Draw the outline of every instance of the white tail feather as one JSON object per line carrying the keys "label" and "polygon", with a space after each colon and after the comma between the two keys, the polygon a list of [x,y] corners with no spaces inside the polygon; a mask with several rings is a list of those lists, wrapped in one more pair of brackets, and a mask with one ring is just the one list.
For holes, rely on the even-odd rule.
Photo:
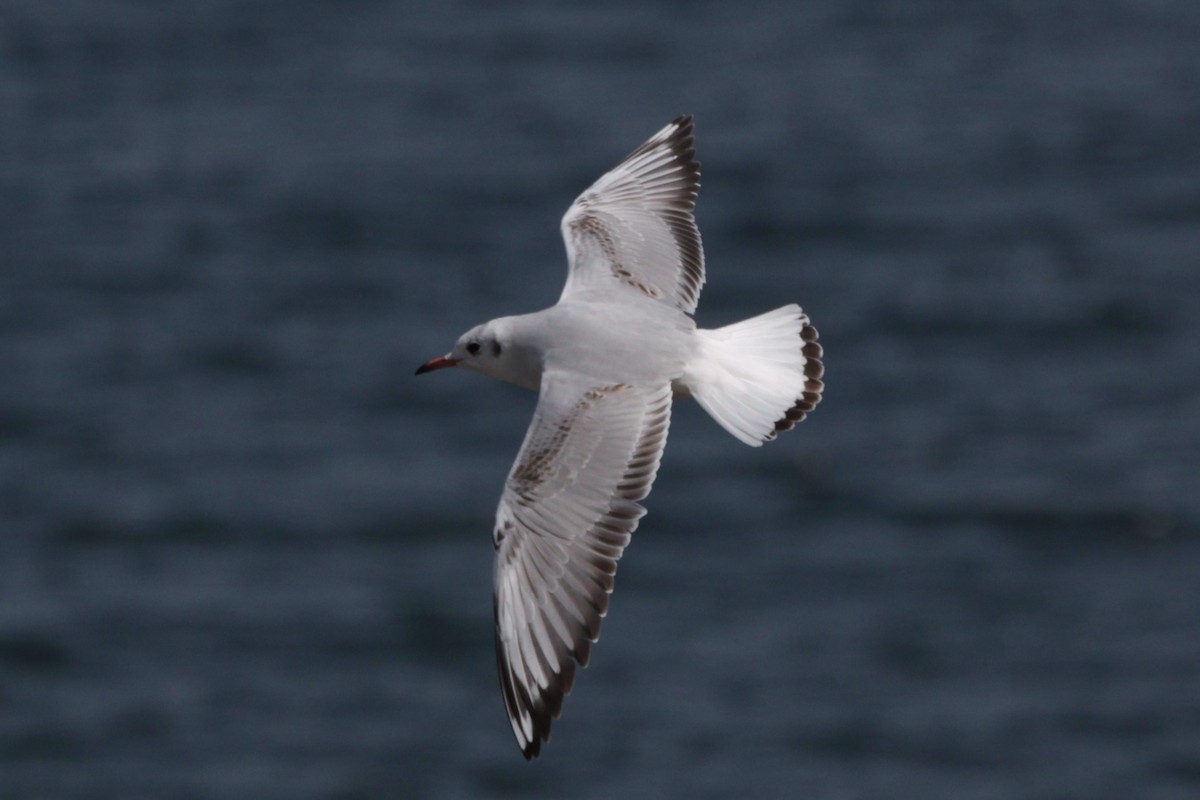
{"label": "white tail feather", "polygon": [[822,348],[817,342],[817,332],[798,305],[792,304],[716,330],[697,330],[698,350],[695,358],[686,366],[680,381],[705,410],[725,429],[746,444],[757,446],[774,439],[779,431],[790,429],[817,405],[823,390]]}

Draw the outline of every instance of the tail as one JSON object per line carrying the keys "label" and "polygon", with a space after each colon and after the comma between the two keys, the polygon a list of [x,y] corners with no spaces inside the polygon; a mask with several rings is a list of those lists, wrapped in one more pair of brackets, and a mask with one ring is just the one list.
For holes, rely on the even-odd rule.
{"label": "tail", "polygon": [[789,430],[815,408],[822,396],[824,367],[817,331],[798,305],[791,304],[741,322],[713,330],[698,330],[699,351],[680,378],[680,382],[715,420],[730,433],[748,445],[757,446],[776,438],[778,432]]}

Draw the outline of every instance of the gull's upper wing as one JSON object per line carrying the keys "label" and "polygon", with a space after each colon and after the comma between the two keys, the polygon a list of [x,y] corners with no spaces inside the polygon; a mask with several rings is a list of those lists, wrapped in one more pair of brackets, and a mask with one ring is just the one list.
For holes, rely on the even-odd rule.
{"label": "gull's upper wing", "polygon": [[699,189],[699,165],[695,158],[692,117],[684,116],[674,120],[579,196],[563,217],[561,227],[569,257],[569,272],[562,299],[582,290],[626,286],[689,313],[694,312],[705,277],[703,248],[693,213]]}
{"label": "gull's upper wing", "polygon": [[607,610],[618,560],[645,510],[638,502],[649,493],[667,436],[672,398],[669,382],[659,386],[599,385],[580,376],[547,370],[534,418],[506,484],[496,515],[494,592],[497,662],[504,700],[514,733],[526,758],[536,757],[572,685],[576,661],[584,667]]}

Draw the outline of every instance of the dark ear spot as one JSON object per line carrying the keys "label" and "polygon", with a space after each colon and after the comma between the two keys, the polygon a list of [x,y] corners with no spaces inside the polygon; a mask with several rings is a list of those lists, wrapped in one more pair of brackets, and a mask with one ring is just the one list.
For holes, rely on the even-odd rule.
{"label": "dark ear spot", "polygon": [[492,345],[492,352],[494,357],[499,357],[502,351],[502,347],[498,340],[493,340]]}

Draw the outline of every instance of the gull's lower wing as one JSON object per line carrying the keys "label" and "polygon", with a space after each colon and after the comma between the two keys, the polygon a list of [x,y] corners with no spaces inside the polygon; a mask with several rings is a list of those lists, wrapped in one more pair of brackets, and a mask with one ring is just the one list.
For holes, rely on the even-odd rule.
{"label": "gull's lower wing", "polygon": [[669,428],[672,393],[668,383],[659,386],[595,385],[580,376],[546,371],[535,416],[505,486],[497,512],[494,540],[496,548],[494,587],[497,662],[504,701],[515,736],[526,758],[536,757],[572,685],[576,661],[584,667],[607,610],[618,561],[645,510],[638,502],[648,495],[657,471]]}

